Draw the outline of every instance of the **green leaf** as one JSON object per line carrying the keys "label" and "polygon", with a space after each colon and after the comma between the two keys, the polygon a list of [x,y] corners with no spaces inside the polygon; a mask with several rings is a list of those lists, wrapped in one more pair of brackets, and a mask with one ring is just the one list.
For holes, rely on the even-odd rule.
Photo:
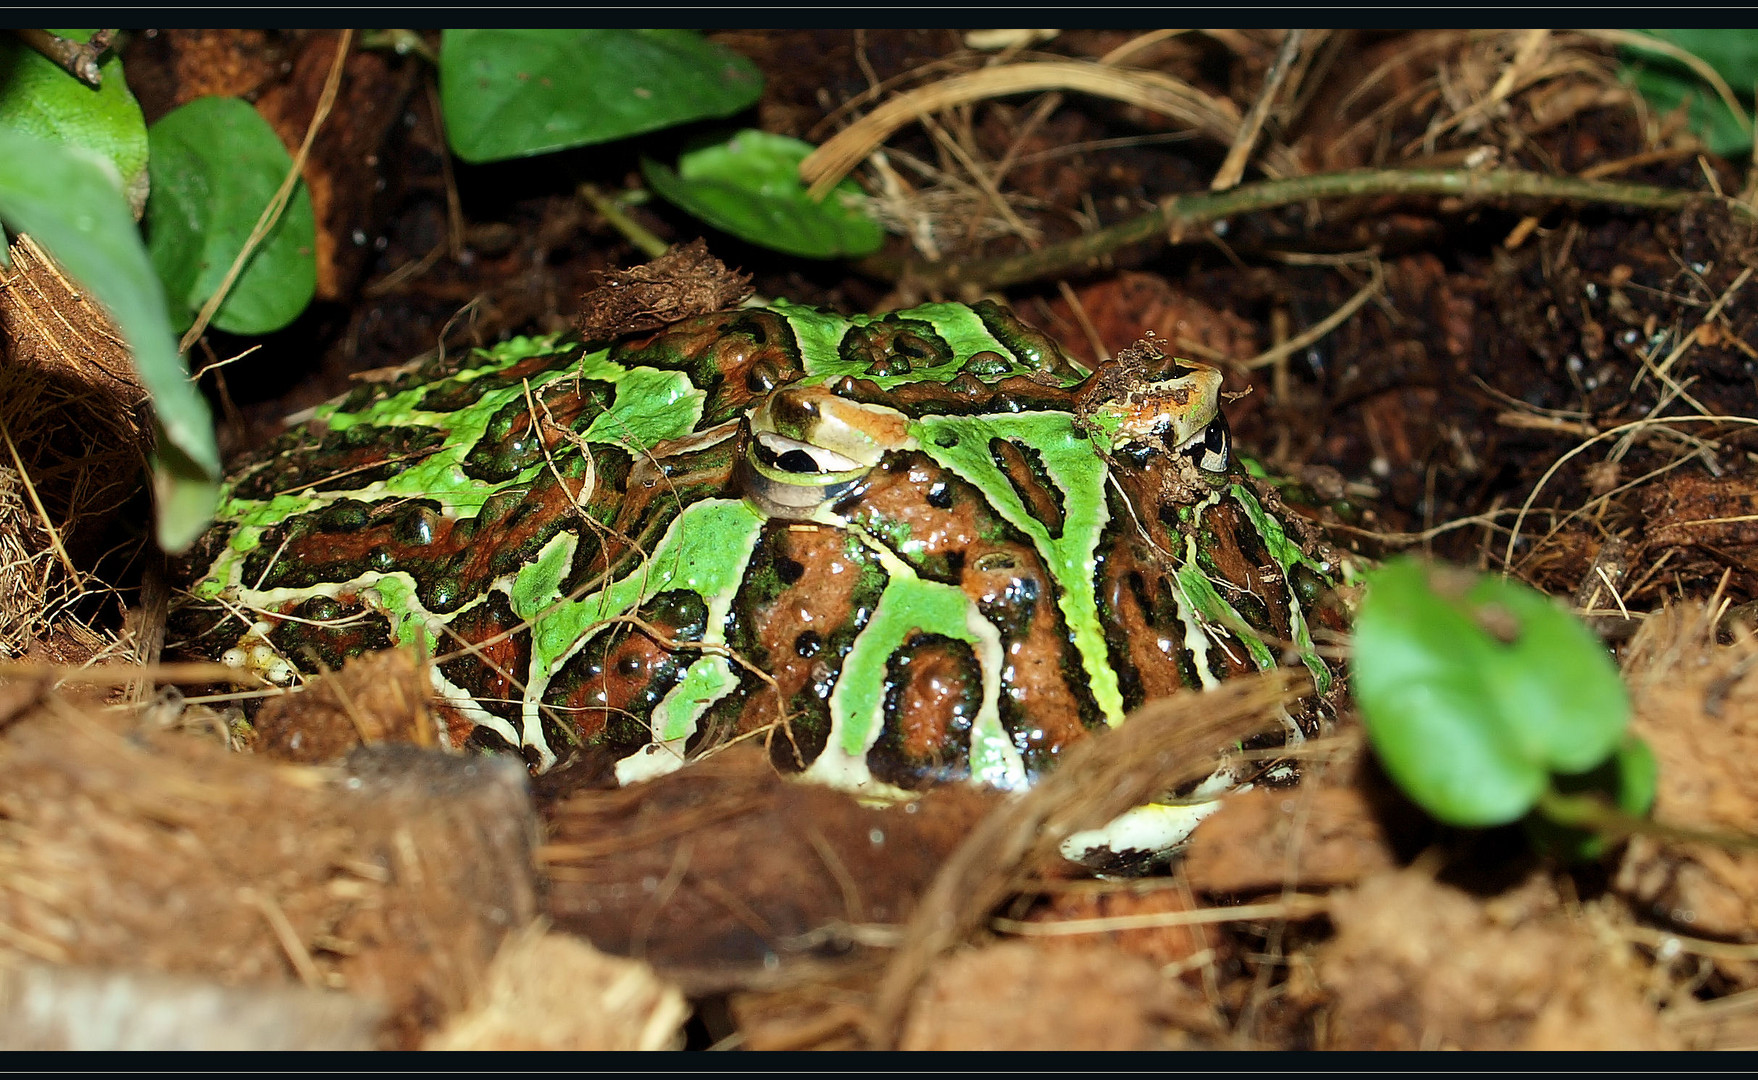
{"label": "green leaf", "polygon": [[[10,34],[0,35],[0,131],[15,131],[65,145],[84,148],[101,156],[115,171],[119,186],[126,194],[134,218],[139,219],[148,196],[148,148],[146,128],[139,105],[127,87],[120,59],[113,54],[100,66],[101,88],[94,90]],[[81,42],[90,37],[91,30],[63,30],[58,33]]]}
{"label": "green leaf", "polygon": [[[1640,32],[1676,46],[1706,62],[1720,74],[1737,94],[1750,95],[1758,78],[1758,29],[1649,29]],[[1666,58],[1668,64],[1678,64],[1676,60]],[[1663,56],[1649,51],[1650,56]]]}
{"label": "green leaf", "polygon": [[[1734,115],[1714,89],[1680,61],[1644,45],[1628,44],[1621,49],[1626,59],[1625,76],[1654,110],[1663,114],[1672,112],[1688,101],[1689,126],[1713,152],[1726,157],[1742,156],[1752,147],[1753,132]],[[1721,75],[1749,109],[1758,75],[1758,29],[1662,29],[1640,31],[1654,38],[1675,45],[1705,61]]]}
{"label": "green leaf", "polygon": [[1601,765],[1617,746],[1629,719],[1627,692],[1606,649],[1574,617],[1537,592],[1519,583],[1398,559],[1368,576],[1368,592],[1356,623],[1352,682],[1370,740],[1390,776],[1420,805],[1440,821],[1465,827],[1510,823],[1525,814],[1550,785],[1552,773],[1579,774]]}
{"label": "green leaf", "polygon": [[812,201],[798,175],[799,163],[814,149],[809,143],[748,128],[724,141],[708,144],[681,155],[677,171],[643,158],[643,172],[650,186],[665,199],[721,230],[770,249],[812,258],[858,257],[876,251],[883,240],[883,229],[866,212],[867,197],[852,180],[844,179],[823,202]]}
{"label": "green leaf", "polygon": [[583,145],[606,142],[699,119],[729,116],[753,104],[762,92],[761,74],[748,60],[685,29],[512,30],[445,30],[440,55],[440,93],[448,140],[461,159],[477,163],[527,156]]}
{"label": "green leaf", "polygon": [[159,453],[154,454],[151,462],[158,540],[164,550],[175,553],[184,550],[198,538],[212,520],[222,487],[218,478],[207,473],[176,448],[161,441]]}
{"label": "green leaf", "polygon": [[[185,474],[214,481],[221,471],[208,405],[191,380],[177,351],[160,284],[111,169],[95,153],[59,145],[13,131],[0,131],[0,218],[12,229],[31,234],[109,313],[131,349],[137,373],[152,399],[161,431],[161,454],[172,448],[185,463]],[[215,504],[210,499],[205,506],[192,505],[171,518],[162,504],[159,509],[159,540],[168,551],[182,550],[194,538],[189,519],[210,515]]]}
{"label": "green leaf", "polygon": [[1730,158],[1743,156],[1752,146],[1752,136],[1715,92],[1687,70],[1637,64],[1629,69],[1636,90],[1657,114],[1669,114],[1683,105],[1687,106],[1688,126],[1714,154]]}
{"label": "green leaf", "polygon": [[[259,218],[292,167],[291,157],[266,121],[246,101],[208,96],[191,102],[165,116],[150,128],[152,192],[147,209],[148,249],[168,294],[173,322],[179,332],[189,327],[200,308],[218,289]],[[265,334],[286,326],[305,309],[315,292],[315,224],[309,194],[301,181],[279,221],[257,248],[211,322],[214,327],[234,334]]]}

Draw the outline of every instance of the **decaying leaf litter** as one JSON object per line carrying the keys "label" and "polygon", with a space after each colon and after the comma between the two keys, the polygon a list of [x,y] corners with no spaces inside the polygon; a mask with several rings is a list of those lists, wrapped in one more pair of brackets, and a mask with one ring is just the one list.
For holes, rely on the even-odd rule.
{"label": "decaying leaf litter", "polygon": [[[114,340],[43,259],[17,247],[0,298],[9,384],[33,387],[36,404],[0,414],[9,442],[0,492],[7,594],[52,597],[38,611],[9,610],[0,797],[0,938],[9,1045],[76,1045],[93,1034],[17,1017],[76,1016],[100,989],[134,1003],[124,1039],[454,1047],[1635,1048],[1751,1046],[1758,1038],[1758,855],[1686,838],[1690,830],[1751,831],[1758,732],[1754,458],[1753,184],[1745,163],[1709,156],[1678,114],[1655,111],[1618,79],[1616,34],[1569,32],[739,32],[716,35],[766,71],[759,126],[821,144],[809,181],[853,173],[876,199],[893,241],[850,272],[711,238],[716,255],[753,274],[760,294],[865,311],[997,291],[1076,354],[1095,361],[1150,332],[1182,353],[1228,366],[1238,441],[1321,495],[1329,539],[1369,556],[1410,549],[1518,576],[1573,604],[1620,653],[1642,734],[1662,764],[1656,818],[1681,832],[1634,838],[1606,865],[1566,870],[1527,855],[1517,835],[1441,830],[1388,787],[1350,720],[1302,751],[1302,783],[1231,798],[1168,875],[1095,880],[1047,856],[1057,837],[1156,788],[1231,724],[1248,733],[1287,686],[1244,681],[1202,703],[1164,701],[1015,802],[956,788],[884,810],[777,778],[757,752],[731,752],[643,787],[611,790],[607,764],[586,759],[525,785],[517,770],[425,753],[418,657],[364,659],[259,712],[254,737],[223,710],[239,696],[129,666],[159,658],[166,577],[122,521],[146,519],[132,482],[140,391],[94,340]],[[425,74],[412,58],[355,49],[304,166],[319,224],[319,308],[246,359],[211,372],[231,450],[262,441],[282,416],[346,390],[351,374],[572,321],[591,276],[643,261],[629,235],[575,191],[582,170],[599,193],[623,187],[638,164],[609,152],[536,176],[530,166],[466,168],[446,159]],[[337,53],[335,34],[164,31],[129,45],[130,80],[150,115],[207,92],[249,95],[292,147],[305,140]],[[651,203],[615,215],[665,242],[693,240],[692,224]],[[196,355],[220,361],[243,346],[210,333]],[[241,988],[230,1013],[211,1006],[213,986]]]}

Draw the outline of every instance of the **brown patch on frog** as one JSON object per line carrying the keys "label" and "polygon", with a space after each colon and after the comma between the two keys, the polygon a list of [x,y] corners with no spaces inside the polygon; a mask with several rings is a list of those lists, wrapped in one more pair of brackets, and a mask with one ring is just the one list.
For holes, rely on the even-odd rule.
{"label": "brown patch on frog", "polygon": [[280,605],[275,625],[267,639],[277,652],[307,674],[342,668],[350,658],[370,651],[390,648],[393,643],[389,621],[384,615],[370,610],[354,595],[344,594],[336,598],[314,596],[299,602]]}
{"label": "brown patch on frog", "polygon": [[920,452],[891,454],[870,475],[865,490],[836,510],[880,537],[907,535],[910,545],[892,545],[922,577],[958,586],[999,631],[1008,670],[1003,676],[999,715],[1032,773],[1048,766],[1053,758],[1103,721],[1091,696],[1058,605],[1056,584],[1032,542],[993,512],[987,500],[973,487]]}
{"label": "brown patch on frog", "polygon": [[631,460],[624,451],[593,447],[599,481],[584,510],[593,523],[575,531],[579,538],[562,591],[579,597],[635,570],[639,560],[655,548],[682,510],[701,499],[727,494],[732,488],[733,471],[741,452],[739,440],[726,439],[699,449]]}
{"label": "brown patch on frog", "polygon": [[445,517],[436,501],[391,498],[372,503],[345,499],[267,529],[257,550],[246,559],[241,580],[259,588],[300,588],[352,579],[366,571],[407,571],[415,580],[421,605],[436,615],[458,610],[488,589],[497,577],[518,571],[561,531],[579,537],[565,590],[579,592],[595,587],[609,574],[625,572],[658,541],[681,507],[728,488],[735,451],[728,445],[656,462],[644,460],[631,466],[626,452],[605,446],[593,446],[594,484],[586,491],[587,462],[575,449],[559,455],[527,486],[504,491],[489,499],[473,518]]}
{"label": "brown patch on frog", "polygon": [[465,691],[489,712],[510,722],[518,731],[531,651],[531,629],[513,612],[508,594],[496,589],[484,600],[452,618],[436,649],[444,657],[437,666],[448,680]]}
{"label": "brown patch on frog", "polygon": [[977,415],[998,412],[1046,411],[1072,411],[1074,407],[1074,389],[1042,380],[1043,376],[1018,375],[987,383],[967,371],[944,384],[930,381],[906,383],[887,389],[868,379],[843,378],[831,387],[838,396],[866,404],[884,405],[913,418],[934,414]]}
{"label": "brown patch on frog", "polygon": [[746,675],[747,692],[733,730],[744,735],[778,722],[777,693],[787,704],[789,732],[776,732],[769,740],[772,759],[783,769],[796,770],[810,764],[824,748],[830,725],[828,702],[848,652],[876,606],[886,578],[876,556],[862,548],[842,528],[808,523],[772,521],[765,524],[742,583],[728,640],[739,656],[774,678],[774,686]]}
{"label": "brown patch on frog", "polygon": [[945,365],[954,359],[953,349],[931,324],[922,320],[900,318],[895,312],[864,326],[852,326],[844,335],[839,345],[839,357],[846,363],[865,364],[865,374],[877,376],[898,376],[918,373]]}
{"label": "brown patch on frog", "polygon": [[360,488],[389,477],[438,450],[445,434],[436,428],[420,426],[384,427],[359,425],[338,431],[328,431],[316,424],[291,430],[269,443],[252,464],[239,471],[231,493],[238,498],[264,500],[318,486],[335,487],[334,481],[345,481],[344,488]]}
{"label": "brown patch on frog", "polygon": [[1198,547],[1204,566],[1220,592],[1252,627],[1276,644],[1292,642],[1293,629],[1290,621],[1286,586],[1280,570],[1243,508],[1230,499],[1204,509]]}
{"label": "brown patch on frog", "polygon": [[471,448],[459,467],[467,477],[493,482],[510,480],[528,467],[542,463],[610,408],[616,389],[608,382],[575,378],[544,387],[531,399],[521,396],[501,407],[488,422],[483,434]]}
{"label": "brown patch on frog", "polygon": [[1030,369],[1038,376],[1047,376],[1054,381],[1066,383],[1080,379],[1083,375],[1069,363],[1059,344],[1041,331],[1021,321],[1011,310],[990,300],[981,300],[969,306],[989,332],[1013,354],[1018,363]]}
{"label": "brown patch on frog", "polygon": [[705,395],[703,425],[713,425],[743,414],[769,391],[797,380],[805,373],[798,345],[788,321],[771,310],[751,309],[722,312],[688,320],[657,333],[613,348],[609,359],[617,364],[682,371]]}
{"label": "brown patch on frog", "polygon": [[1125,709],[1134,710],[1146,701],[1166,697],[1183,688],[1202,687],[1193,652],[1185,645],[1186,627],[1177,605],[1175,584],[1156,554],[1137,538],[1127,535],[1114,518],[1099,546],[1102,558],[1097,583],[1097,601],[1108,650]]}
{"label": "brown patch on frog", "polygon": [[[1108,494],[1109,520],[1099,541],[1096,591],[1100,618],[1126,710],[1186,688],[1199,689],[1204,685],[1195,654],[1186,644],[1188,628],[1178,602],[1181,593],[1174,575],[1186,548],[1175,510],[1213,492],[1212,487],[1182,473],[1196,470],[1181,456],[1154,454],[1135,467],[1113,470],[1116,488]],[[1231,664],[1221,656],[1222,670],[1214,670],[1218,649],[1209,650],[1211,673],[1221,677],[1251,669]],[[1234,644],[1233,651],[1245,657],[1244,647]],[[1165,507],[1168,513],[1153,513],[1152,507]]]}
{"label": "brown patch on frog", "polygon": [[[241,579],[260,588],[303,588],[352,579],[371,569],[384,574],[403,569],[415,578],[419,600],[431,614],[453,612],[484,592],[497,576],[516,571],[570,523],[579,526],[575,503],[585,487],[583,459],[572,457],[540,473],[528,487],[502,492],[489,499],[473,518],[450,518],[437,511],[434,500],[385,499],[372,504],[345,498],[319,510],[294,517],[264,532],[259,548],[246,559]],[[594,501],[608,496],[592,492]]]}
{"label": "brown patch on frog", "polygon": [[576,325],[587,339],[607,341],[617,336],[649,330],[735,305],[752,294],[751,276],[734,271],[709,253],[705,240],[699,238],[687,244],[676,245],[649,263],[624,270],[590,271],[585,277],[590,289],[582,297]]}
{"label": "brown patch on frog", "polygon": [[1043,525],[1051,539],[1060,539],[1065,526],[1065,510],[1063,492],[1051,482],[1038,451],[1017,441],[998,438],[990,439],[989,447],[991,458],[1013,489],[1028,513]]}
{"label": "brown patch on frog", "polygon": [[562,665],[549,682],[541,702],[547,730],[554,723],[570,742],[605,745],[621,753],[632,752],[653,740],[651,719],[654,708],[681,680],[685,670],[699,654],[699,650],[677,646],[700,641],[706,628],[707,606],[699,595],[681,589],[656,595],[636,612],[636,621],[618,621],[602,630]]}
{"label": "brown patch on frog", "polygon": [[[474,404],[491,391],[522,385],[526,379],[533,379],[553,371],[572,367],[582,356],[585,350],[579,341],[558,343],[555,349],[523,358],[496,372],[462,382],[449,380],[432,384],[421,399],[419,408],[433,412],[451,412]],[[387,397],[403,388],[400,381],[379,397]],[[425,368],[422,373],[425,378],[432,379],[439,373]],[[459,366],[467,369],[470,360],[479,358],[466,355]],[[344,411],[353,411],[367,403],[362,401],[361,406],[344,406]]]}
{"label": "brown patch on frog", "polygon": [[969,731],[983,701],[982,669],[969,643],[940,635],[917,633],[892,654],[887,663],[883,731],[867,758],[873,775],[882,781],[913,790],[932,784],[969,777]]}

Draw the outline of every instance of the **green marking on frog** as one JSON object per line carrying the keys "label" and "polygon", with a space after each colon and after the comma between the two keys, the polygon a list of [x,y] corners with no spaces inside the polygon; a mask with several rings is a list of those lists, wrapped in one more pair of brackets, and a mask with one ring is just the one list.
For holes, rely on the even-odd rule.
{"label": "green marking on frog", "polygon": [[595,418],[585,434],[586,440],[626,446],[638,450],[646,450],[665,440],[682,438],[692,431],[702,416],[705,395],[681,372],[641,367],[627,370],[616,377],[617,393],[610,411]]}
{"label": "green marking on frog", "polygon": [[1311,673],[1320,693],[1329,692],[1332,676],[1329,668],[1318,654],[1293,582],[1295,566],[1304,566],[1324,578],[1331,570],[1308,554],[1288,536],[1282,524],[1264,510],[1260,502],[1244,485],[1234,484],[1229,487],[1230,494],[1244,509],[1257,533],[1282,570],[1294,640],[1302,661]]}
{"label": "green marking on frog", "polygon": [[564,600],[550,609],[534,631],[534,656],[550,669],[608,621],[626,614],[640,604],[671,588],[684,588],[708,599],[737,588],[763,517],[742,500],[708,499],[688,505],[673,523],[656,549],[632,572],[603,589],[576,600]]}
{"label": "green marking on frog", "polygon": [[[1058,603],[1080,653],[1091,690],[1108,724],[1122,723],[1124,709],[1099,620],[1092,571],[1095,550],[1109,516],[1105,496],[1106,463],[1076,430],[1068,413],[1009,414],[1003,422],[978,417],[928,416],[917,423],[919,443],[932,458],[977,486],[1009,522],[1030,537],[1061,587]],[[995,464],[988,449],[991,437],[1016,438],[1041,454],[1045,468],[1066,499],[1064,526],[1060,538],[1052,538],[1045,526],[1030,513]]]}

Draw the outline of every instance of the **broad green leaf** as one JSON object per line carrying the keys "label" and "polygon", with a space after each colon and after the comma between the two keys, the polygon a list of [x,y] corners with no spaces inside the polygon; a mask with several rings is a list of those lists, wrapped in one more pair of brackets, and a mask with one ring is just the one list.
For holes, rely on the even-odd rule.
{"label": "broad green leaf", "polygon": [[1372,573],[1355,629],[1352,682],[1370,739],[1387,772],[1416,802],[1442,822],[1466,826],[1502,825],[1524,815],[1551,783],[1552,773],[1581,774],[1603,763],[1619,744],[1630,713],[1625,689],[1605,648],[1575,618],[1540,594],[1518,583],[1438,568],[1401,558]]}
{"label": "broad green leaf", "polygon": [[[1641,32],[1681,48],[1709,64],[1727,81],[1736,94],[1751,95],[1758,77],[1758,29],[1648,29]],[[1677,64],[1676,60],[1667,57],[1666,63]]]}
{"label": "broad green leaf", "polygon": [[[1623,54],[1632,61],[1626,65],[1626,75],[1651,108],[1666,114],[1688,101],[1689,127],[1717,154],[1730,157],[1744,154],[1753,145],[1752,129],[1740,122],[1710,85],[1678,60],[1643,45],[1625,44]],[[1718,72],[1750,111],[1755,84],[1758,80],[1758,29],[1652,29],[1639,32],[1676,46],[1705,61]]]}
{"label": "broad green leaf", "polygon": [[754,103],[762,92],[761,74],[747,59],[688,30],[652,29],[518,30],[445,30],[440,55],[440,93],[448,140],[461,159],[480,163],[611,141],[700,119],[730,116]]}
{"label": "broad green leaf", "polygon": [[1667,115],[1687,103],[1688,126],[1714,154],[1731,158],[1742,156],[1752,146],[1752,135],[1738,120],[1714,91],[1686,69],[1637,64],[1629,68],[1634,86],[1653,111]]}
{"label": "broad green leaf", "polygon": [[875,252],[883,240],[883,229],[865,212],[866,196],[852,180],[843,180],[823,202],[812,201],[798,176],[799,163],[814,149],[809,143],[748,128],[723,141],[705,145],[681,155],[676,172],[654,161],[643,159],[643,172],[652,188],[667,200],[717,228],[755,244],[791,254],[815,258],[857,257]]}
{"label": "broad green leaf", "polygon": [[[93,153],[10,131],[0,131],[0,218],[13,230],[29,233],[109,312],[131,350],[138,375],[152,398],[160,430],[161,453],[176,452],[187,476],[216,480],[221,468],[209,410],[179,357],[161,286],[111,169]],[[161,545],[173,552],[191,543],[215,505],[211,499],[204,506],[187,499],[174,516],[160,505],[158,532]]]}
{"label": "broad green leaf", "polygon": [[[114,169],[136,220],[140,217],[148,195],[148,149],[146,129],[140,108],[126,84],[120,59],[113,54],[100,66],[101,88],[92,89],[10,34],[0,34],[0,131],[15,131],[61,144],[80,147],[99,155]],[[90,37],[91,30],[62,30],[57,33],[81,42]]]}
{"label": "broad green leaf", "polygon": [[[216,292],[256,223],[292,166],[291,157],[266,121],[246,101],[209,96],[192,101],[165,116],[150,128],[152,191],[147,210],[148,249],[166,289],[176,330],[187,329],[204,303]],[[257,248],[216,313],[211,325],[227,332],[246,335],[265,334],[286,326],[305,309],[315,292],[315,224],[309,195],[302,180],[278,222]]]}

